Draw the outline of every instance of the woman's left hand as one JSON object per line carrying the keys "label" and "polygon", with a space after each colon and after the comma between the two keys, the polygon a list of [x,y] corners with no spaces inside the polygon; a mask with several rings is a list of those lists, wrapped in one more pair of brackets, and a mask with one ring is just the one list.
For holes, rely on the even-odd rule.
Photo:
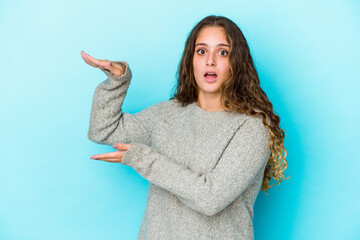
{"label": "woman's left hand", "polygon": [[117,149],[120,151],[106,153],[102,154],[96,155],[91,156],[91,159],[98,160],[100,160],[110,162],[121,163],[122,159],[122,158],[125,153],[131,146],[132,145],[128,144],[117,143],[113,145],[113,148]]}

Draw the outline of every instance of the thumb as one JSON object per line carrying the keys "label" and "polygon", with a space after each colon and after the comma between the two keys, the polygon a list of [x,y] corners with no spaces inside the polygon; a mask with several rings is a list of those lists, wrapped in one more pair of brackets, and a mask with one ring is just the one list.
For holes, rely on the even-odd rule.
{"label": "thumb", "polygon": [[111,74],[114,75],[116,74],[114,70],[115,70],[113,63],[109,60],[105,60],[99,67],[100,69],[105,70],[103,69],[110,71]]}
{"label": "thumb", "polygon": [[106,65],[106,67],[110,72],[112,70],[113,66],[113,65],[110,60],[109,60]]}
{"label": "thumb", "polygon": [[129,149],[131,145],[129,144],[115,143],[113,146],[114,149],[122,150],[126,150],[125,151]]}

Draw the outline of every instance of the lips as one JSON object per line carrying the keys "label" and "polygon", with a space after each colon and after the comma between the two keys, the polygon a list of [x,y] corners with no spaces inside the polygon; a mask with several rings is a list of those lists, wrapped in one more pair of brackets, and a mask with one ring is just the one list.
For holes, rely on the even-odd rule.
{"label": "lips", "polygon": [[209,82],[213,82],[216,81],[217,75],[215,72],[209,71],[204,74],[205,80],[205,81]]}

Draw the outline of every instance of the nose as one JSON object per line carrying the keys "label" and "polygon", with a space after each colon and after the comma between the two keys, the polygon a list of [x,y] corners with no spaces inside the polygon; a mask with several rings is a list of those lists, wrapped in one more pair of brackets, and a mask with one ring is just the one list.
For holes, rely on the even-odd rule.
{"label": "nose", "polygon": [[215,66],[216,64],[216,62],[214,56],[212,54],[208,54],[207,60],[206,63],[207,66]]}

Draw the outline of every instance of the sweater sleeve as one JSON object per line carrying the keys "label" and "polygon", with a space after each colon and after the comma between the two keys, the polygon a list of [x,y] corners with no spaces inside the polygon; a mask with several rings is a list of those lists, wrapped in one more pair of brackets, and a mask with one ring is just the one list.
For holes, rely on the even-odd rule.
{"label": "sweater sleeve", "polygon": [[111,145],[118,142],[125,143],[137,142],[149,145],[151,131],[150,122],[152,107],[146,109],[135,114],[124,113],[121,108],[131,80],[132,74],[127,62],[119,61],[118,63],[122,64],[126,67],[125,72],[123,75],[116,77],[111,74],[109,70],[101,70],[107,75],[107,79],[98,85],[94,93],[90,117],[90,121],[88,133],[88,137],[91,141],[102,144]]}
{"label": "sweater sleeve", "polygon": [[220,158],[217,165],[207,173],[202,174],[194,172],[187,168],[174,162],[145,145],[136,143],[131,145],[130,149],[125,153],[122,160],[122,164],[127,165],[133,168],[143,177],[154,184],[159,186],[173,193],[185,204],[192,209],[209,216],[213,215],[221,211],[232,202],[246,190],[254,180],[258,174],[266,165],[271,153],[269,146],[270,140],[270,134],[259,118],[248,118],[237,131]]}

